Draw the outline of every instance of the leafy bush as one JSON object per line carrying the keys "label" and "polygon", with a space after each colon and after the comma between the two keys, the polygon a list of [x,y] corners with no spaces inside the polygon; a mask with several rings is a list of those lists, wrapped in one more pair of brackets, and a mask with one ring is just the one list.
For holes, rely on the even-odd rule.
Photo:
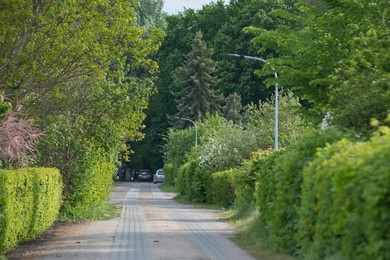
{"label": "leafy bush", "polygon": [[209,185],[207,185],[208,202],[226,207],[230,206],[234,203],[235,199],[234,176],[236,174],[236,170],[232,169],[221,172],[212,173],[209,178]]}
{"label": "leafy bush", "polygon": [[261,153],[260,153],[256,159],[254,166],[255,166],[254,170],[256,173],[255,196],[256,204],[258,206],[260,215],[259,214],[259,219],[266,228],[269,232],[269,226],[272,221],[273,215],[274,205],[274,201],[276,197],[276,185],[278,181],[278,177],[274,169],[276,164],[275,165],[275,161],[279,153],[270,151],[266,151]]}
{"label": "leafy bush", "polygon": [[0,252],[3,252],[15,246],[22,241],[38,237],[41,233],[52,225],[57,217],[62,200],[62,181],[60,173],[57,169],[40,168],[27,168],[18,170],[0,170]]}
{"label": "leafy bush", "polygon": [[174,182],[175,182],[175,185],[180,196],[188,196],[188,192],[189,188],[187,187],[186,186],[188,182],[186,179],[187,179],[186,170],[187,167],[189,167],[189,163],[187,163],[183,165],[178,169],[177,176]]}
{"label": "leafy bush", "polygon": [[170,130],[169,135],[169,142],[165,146],[165,155],[167,159],[167,162],[173,164],[173,166],[178,168],[182,165],[188,160],[186,156],[190,151],[194,144],[194,129],[192,128],[182,130],[178,131]]}
{"label": "leafy bush", "polygon": [[169,185],[174,185],[174,181],[177,175],[177,173],[178,169],[174,167],[175,166],[171,163],[165,163],[164,166],[164,171],[165,179],[164,184]]}
{"label": "leafy bush", "polygon": [[254,191],[255,192],[256,179],[257,161],[262,157],[264,152],[259,151],[252,153],[250,159],[243,161],[243,165],[236,169],[236,174],[234,174],[234,180],[235,194],[236,198],[235,203],[240,206],[247,206],[255,203]]}
{"label": "leafy bush", "polygon": [[243,159],[249,158],[251,152],[255,150],[257,146],[255,136],[252,132],[247,131],[243,126],[237,125],[230,121],[223,120],[223,122],[207,137],[207,141],[204,141],[200,157],[201,159],[201,164],[203,168],[210,172],[223,171],[240,165]]}
{"label": "leafy bush", "polygon": [[65,200],[65,202],[61,210],[61,214],[63,218],[76,220],[77,219],[86,219],[88,215],[93,219],[102,218],[97,213],[102,211],[96,211],[92,210],[92,214],[87,212],[91,209],[104,207],[103,205],[108,201],[111,191],[113,176],[115,173],[115,165],[106,158],[100,151],[91,150],[84,154],[83,160],[77,164],[76,173],[73,180],[73,184]]}
{"label": "leafy bush", "polygon": [[5,102],[4,99],[4,97],[1,93],[0,96],[0,116],[4,115],[9,112],[12,108],[12,106],[9,102]]}
{"label": "leafy bush", "polygon": [[319,150],[317,157],[304,172],[304,177],[302,195],[302,204],[299,214],[299,219],[297,239],[301,249],[300,253],[302,258],[307,259],[390,259],[390,210],[389,206],[390,190],[390,131],[386,127],[383,135],[375,136],[367,143],[354,143],[345,139]]}
{"label": "leafy bush", "polygon": [[184,197],[186,200],[194,202],[206,202],[207,198],[206,191],[207,181],[209,177],[209,173],[205,172],[199,165],[199,160],[194,160],[184,164],[181,168],[180,166],[177,177],[175,181],[175,185],[180,195]]}
{"label": "leafy bush", "polygon": [[316,152],[319,147],[323,147],[327,144],[336,142],[348,134],[330,128],[326,131],[310,130],[308,129],[302,137],[300,141],[290,147],[278,155],[274,162],[275,164],[272,168],[271,172],[275,175],[274,183],[271,192],[274,196],[270,208],[270,214],[269,218],[265,223],[268,228],[269,234],[268,240],[272,248],[277,251],[291,254],[295,252],[296,248],[296,242],[294,238],[296,226],[298,219],[297,208],[299,208],[301,203],[301,189],[304,169],[315,157]]}
{"label": "leafy bush", "polygon": [[[247,144],[253,144],[249,142],[254,142],[256,145],[256,149],[267,149],[274,146],[274,134],[275,110],[274,97],[270,100],[264,101],[260,101],[258,105],[250,104],[245,107],[244,119],[243,120],[245,126],[249,133],[253,134],[255,137],[255,141],[247,140]],[[281,91],[278,96],[279,100],[279,114],[278,118],[279,122],[278,138],[280,147],[286,147],[292,143],[294,143],[299,139],[302,134],[304,129],[303,124],[304,126],[303,120],[300,114],[296,112],[301,108],[298,98],[293,96],[293,93],[288,91]]]}

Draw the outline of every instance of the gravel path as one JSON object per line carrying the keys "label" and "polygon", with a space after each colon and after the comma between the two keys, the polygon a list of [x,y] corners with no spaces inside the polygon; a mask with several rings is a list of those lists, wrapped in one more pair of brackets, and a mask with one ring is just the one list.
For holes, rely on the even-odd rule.
{"label": "gravel path", "polygon": [[216,210],[206,209],[177,203],[173,200],[174,194],[161,191],[158,186],[150,183],[120,183],[115,185],[115,189],[111,196],[111,203],[122,207],[120,217],[110,220],[57,225],[43,235],[41,239],[30,242],[8,254],[9,259],[132,259],[136,260],[179,259],[196,259],[200,260],[213,259],[238,259],[243,260],[252,258],[244,251],[236,246],[228,239],[236,234],[233,227],[221,221]]}

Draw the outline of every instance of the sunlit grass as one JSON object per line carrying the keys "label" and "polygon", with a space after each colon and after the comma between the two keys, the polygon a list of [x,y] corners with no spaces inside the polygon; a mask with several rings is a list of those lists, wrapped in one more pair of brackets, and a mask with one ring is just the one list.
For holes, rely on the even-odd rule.
{"label": "sunlit grass", "polygon": [[84,206],[74,207],[64,206],[61,210],[58,219],[60,221],[64,221],[68,222],[73,221],[78,221],[101,220],[106,220],[111,219],[119,215],[117,206],[115,206],[105,202],[101,202],[103,203],[98,203],[90,205]]}
{"label": "sunlit grass", "polygon": [[166,183],[162,183],[160,186],[161,190],[163,190],[165,192],[177,192],[177,188],[173,185],[170,185]]}
{"label": "sunlit grass", "polygon": [[242,248],[248,251],[251,255],[257,259],[284,260],[289,260],[293,259],[293,257],[276,253],[270,250],[267,244],[265,230],[258,220],[258,211],[255,207],[251,205],[243,206],[237,208],[233,208],[221,213],[221,216],[235,226],[238,230],[238,235],[231,239],[238,245]]}

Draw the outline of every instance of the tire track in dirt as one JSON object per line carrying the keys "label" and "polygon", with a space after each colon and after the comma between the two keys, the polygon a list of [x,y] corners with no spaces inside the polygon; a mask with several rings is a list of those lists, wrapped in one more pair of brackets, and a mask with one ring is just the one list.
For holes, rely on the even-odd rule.
{"label": "tire track in dirt", "polygon": [[139,201],[140,183],[134,183],[123,201],[123,205],[117,230],[111,255],[111,259],[138,259],[147,260],[152,259],[150,243],[143,218],[140,212],[139,205],[138,206]]}
{"label": "tire track in dirt", "polygon": [[152,186],[151,190],[152,190],[153,197],[160,206],[167,210],[172,217],[173,218],[181,223],[184,229],[192,239],[210,259],[224,260],[229,259],[235,260],[238,259],[242,260],[245,259],[254,259],[243,250],[240,249],[223,234],[224,232],[220,230],[218,231],[211,228],[211,230],[207,218],[203,219],[188,213],[186,209],[181,205],[167,198],[166,194],[160,190],[157,186]]}

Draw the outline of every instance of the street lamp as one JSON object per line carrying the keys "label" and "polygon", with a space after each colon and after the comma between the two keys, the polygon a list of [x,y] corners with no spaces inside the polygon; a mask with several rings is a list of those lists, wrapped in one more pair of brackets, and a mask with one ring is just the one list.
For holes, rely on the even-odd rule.
{"label": "street lamp", "polygon": [[196,125],[195,122],[190,119],[186,118],[178,117],[174,117],[175,119],[179,119],[191,122],[195,127],[195,147],[197,147],[198,139],[198,130]]}
{"label": "street lamp", "polygon": [[264,59],[258,57],[248,56],[236,54],[228,54],[229,56],[242,58],[246,59],[250,59],[260,61],[269,65],[274,72],[274,76],[276,80],[275,85],[275,106],[274,123],[275,121],[274,130],[274,148],[277,152],[278,148],[278,102],[278,81],[277,83],[278,76],[276,72],[274,67],[270,65],[268,61]]}

